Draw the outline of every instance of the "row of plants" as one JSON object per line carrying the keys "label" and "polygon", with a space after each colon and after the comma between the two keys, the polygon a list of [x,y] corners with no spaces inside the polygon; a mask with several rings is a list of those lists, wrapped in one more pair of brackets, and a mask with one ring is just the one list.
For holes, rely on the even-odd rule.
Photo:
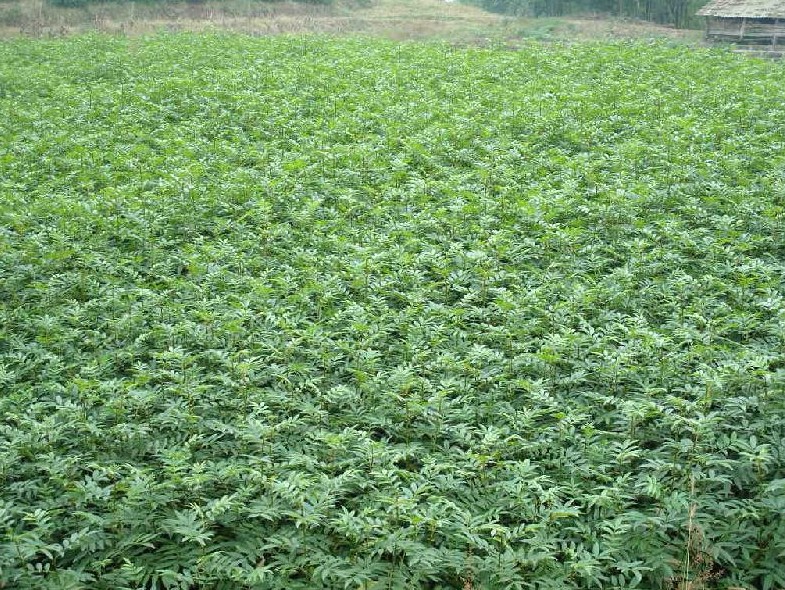
{"label": "row of plants", "polygon": [[14,40],[0,43],[0,588],[386,588],[741,588],[769,590],[785,586],[785,359],[783,290],[785,180],[783,66],[712,51],[643,44],[529,45],[518,51],[346,39],[165,35],[138,40],[91,36],[54,41]]}

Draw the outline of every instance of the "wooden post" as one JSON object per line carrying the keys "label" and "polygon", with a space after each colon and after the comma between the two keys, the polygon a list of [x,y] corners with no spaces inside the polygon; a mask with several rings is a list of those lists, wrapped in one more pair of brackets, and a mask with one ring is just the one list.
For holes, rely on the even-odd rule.
{"label": "wooden post", "polygon": [[746,18],[744,17],[743,16],[740,28],[739,39],[740,41],[743,40],[745,29],[746,22]]}

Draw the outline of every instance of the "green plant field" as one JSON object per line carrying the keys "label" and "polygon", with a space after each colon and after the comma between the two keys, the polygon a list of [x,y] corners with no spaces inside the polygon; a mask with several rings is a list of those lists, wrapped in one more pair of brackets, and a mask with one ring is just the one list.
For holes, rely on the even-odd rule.
{"label": "green plant field", "polygon": [[57,41],[15,40],[0,46],[0,588],[358,589],[781,588],[785,586],[785,98],[784,66],[718,52],[636,43],[525,46],[515,51],[353,39],[164,35],[139,40],[93,36]]}

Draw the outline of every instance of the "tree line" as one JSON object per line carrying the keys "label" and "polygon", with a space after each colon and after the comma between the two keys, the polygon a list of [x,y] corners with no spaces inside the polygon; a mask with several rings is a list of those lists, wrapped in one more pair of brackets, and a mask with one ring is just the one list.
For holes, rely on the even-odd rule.
{"label": "tree line", "polygon": [[498,12],[522,16],[540,17],[562,16],[572,14],[593,14],[614,15],[620,17],[637,18],[663,24],[669,24],[684,28],[698,25],[701,21],[694,14],[708,0],[477,0],[484,8]]}

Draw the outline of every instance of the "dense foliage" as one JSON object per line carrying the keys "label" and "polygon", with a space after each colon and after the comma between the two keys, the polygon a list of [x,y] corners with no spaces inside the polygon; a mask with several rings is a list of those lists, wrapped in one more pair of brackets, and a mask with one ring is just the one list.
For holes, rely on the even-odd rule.
{"label": "dense foliage", "polygon": [[681,28],[701,26],[702,19],[695,16],[695,12],[702,6],[706,4],[708,0],[472,0],[478,4],[493,11],[522,16],[561,16],[571,14],[587,14],[594,13],[635,18],[665,24],[671,24]]}
{"label": "dense foliage", "polygon": [[782,588],[785,584],[785,305],[785,146],[783,66],[714,52],[631,44],[525,47],[521,51],[310,38],[254,39],[236,36],[163,36],[142,40],[88,37],[59,41],[17,40],[0,47],[0,588],[699,588]]}

